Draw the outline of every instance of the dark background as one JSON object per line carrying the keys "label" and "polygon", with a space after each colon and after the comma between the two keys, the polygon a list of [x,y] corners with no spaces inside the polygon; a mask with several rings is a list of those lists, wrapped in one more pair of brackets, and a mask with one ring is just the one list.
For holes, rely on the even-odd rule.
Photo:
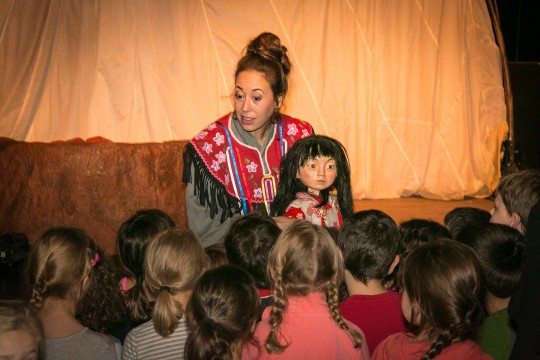
{"label": "dark background", "polygon": [[[540,0],[497,0],[496,3],[498,8],[503,36],[510,70],[510,80],[513,94],[514,112],[514,148],[515,164],[518,169],[540,168]],[[503,173],[505,164],[503,159]]]}

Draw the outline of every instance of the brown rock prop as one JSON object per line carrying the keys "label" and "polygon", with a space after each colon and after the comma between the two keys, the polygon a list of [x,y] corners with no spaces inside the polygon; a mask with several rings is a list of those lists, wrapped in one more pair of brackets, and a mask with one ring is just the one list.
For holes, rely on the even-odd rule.
{"label": "brown rock prop", "polygon": [[32,244],[47,228],[59,226],[72,226],[84,229],[107,254],[115,253],[116,234],[120,224],[138,210],[154,208],[159,209],[170,215],[179,226],[187,226],[185,210],[185,187],[182,181],[182,154],[186,141],[175,141],[159,143],[141,143],[137,144],[81,141],[45,143],[16,141],[0,137],[0,233],[15,232],[26,234]]}

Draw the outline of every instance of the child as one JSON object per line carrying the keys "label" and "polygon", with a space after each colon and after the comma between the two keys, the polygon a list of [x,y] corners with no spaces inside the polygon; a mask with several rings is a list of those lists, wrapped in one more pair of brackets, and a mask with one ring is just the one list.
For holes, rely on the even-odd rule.
{"label": "child", "polygon": [[152,358],[157,359],[183,359],[185,342],[189,334],[184,313],[193,288],[198,279],[205,269],[207,258],[200,242],[190,230],[184,229],[169,229],[158,234],[151,240],[146,251],[144,268],[145,268],[144,288],[151,300],[155,300],[151,320],[131,330],[124,343],[123,360]]}
{"label": "child", "polygon": [[477,224],[485,224],[489,223],[491,215],[488,211],[479,208],[469,207],[457,207],[447,213],[444,218],[444,223],[451,235],[453,239],[457,238],[460,231],[465,227]]}
{"label": "child", "polygon": [[[421,245],[426,244],[436,239],[442,238],[451,239],[451,234],[445,226],[435,221],[424,219],[412,219],[401,223],[399,227],[400,235],[400,243],[399,254],[401,264],[403,264],[408,257],[409,253]],[[396,290],[400,290],[402,287],[402,265],[398,264],[394,272],[385,279],[385,285],[392,287]]]}
{"label": "child", "polygon": [[[280,181],[277,194],[272,204],[271,216],[284,216],[307,220],[314,224],[326,227],[341,227],[343,220],[353,215],[353,204],[350,180],[350,168],[345,148],[339,141],[325,136],[318,135],[302,139],[293,145],[283,158],[280,169]],[[337,195],[333,192],[337,191]]]}
{"label": "child", "polygon": [[216,243],[204,248],[207,258],[208,270],[214,268],[224,265],[228,264],[227,252],[223,243]]}
{"label": "child", "polygon": [[31,294],[30,305],[37,310],[44,327],[45,345],[45,352],[48,359],[58,359],[117,360],[117,355],[114,341],[103,334],[95,332],[83,326],[75,317],[75,311],[78,303],[87,290],[92,278],[92,270],[99,260],[94,242],[84,231],[73,228],[52,228],[44,233],[34,244],[29,256],[27,271],[32,293]]}
{"label": "child", "polygon": [[398,251],[400,234],[397,226],[393,219],[381,211],[375,210],[356,212],[351,219],[345,222],[339,234],[338,243],[343,254],[345,269],[345,280],[349,296],[339,306],[340,311],[344,318],[352,322],[363,330],[369,349],[375,349],[379,342],[389,335],[406,330],[401,310],[401,294],[384,288],[383,281],[386,276],[392,273],[399,261]]}
{"label": "child", "polygon": [[412,333],[400,333],[391,335],[381,342],[374,352],[371,359],[441,359],[463,359],[476,360],[491,359],[471,340],[484,317],[482,300],[484,296],[484,285],[481,269],[472,248],[453,240],[439,239],[419,247],[411,252],[405,263],[403,278],[404,287],[403,291],[402,310],[405,317],[414,329]]}
{"label": "child", "polygon": [[508,225],[517,229],[522,233],[525,233],[529,213],[532,207],[540,201],[540,171],[534,170],[526,170],[503,177],[496,188],[494,206],[490,211],[491,215],[490,222]]}
{"label": "child", "polygon": [[187,339],[185,358],[193,360],[218,359],[227,360],[239,359],[243,343],[248,340],[259,315],[259,297],[253,280],[247,272],[234,265],[226,265],[208,271],[204,274],[194,288],[192,296],[188,306],[188,319],[193,330]]}
{"label": "child", "polygon": [[262,305],[261,312],[268,306],[272,305],[273,300],[271,288],[266,271],[270,251],[274,245],[281,231],[274,221],[268,216],[253,212],[237,219],[233,222],[225,238],[224,242],[229,262],[242,268],[248,272],[254,279],[260,295]]}
{"label": "child", "polygon": [[36,313],[22,302],[13,300],[12,301],[4,300],[0,300],[0,359],[25,360],[34,360],[43,358],[43,352],[42,348],[43,338],[43,330],[41,322]]}
{"label": "child", "polygon": [[486,308],[489,315],[480,328],[477,340],[483,351],[490,355],[496,360],[507,360],[510,353],[512,343],[510,320],[507,310],[511,296],[520,278],[525,262],[525,240],[519,231],[505,225],[488,223],[465,228],[461,231],[457,240],[472,247],[476,254],[484,273],[487,291],[486,298]]}
{"label": "child", "polygon": [[302,220],[293,223],[282,232],[270,254],[268,266],[268,273],[274,285],[274,302],[272,308],[266,308],[254,334],[260,344],[255,345],[250,343],[245,344],[242,358],[257,359],[368,359],[369,353],[361,331],[353,324],[341,318],[338,308],[338,287],[343,275],[343,261],[336,244],[327,230]]}
{"label": "child", "polygon": [[175,223],[168,215],[157,209],[139,210],[121,225],[118,231],[117,238],[117,243],[118,255],[124,272],[127,276],[122,277],[119,285],[121,293],[124,294],[124,300],[128,315],[123,324],[112,330],[113,335],[123,342],[128,332],[133,328],[149,320],[151,316],[151,307],[143,289],[145,252],[149,242],[154,236],[162,231],[175,227]]}

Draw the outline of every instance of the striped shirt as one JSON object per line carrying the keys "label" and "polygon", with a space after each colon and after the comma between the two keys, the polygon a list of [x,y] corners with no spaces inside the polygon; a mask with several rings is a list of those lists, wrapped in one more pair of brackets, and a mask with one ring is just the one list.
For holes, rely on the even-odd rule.
{"label": "striped shirt", "polygon": [[154,329],[152,320],[146,322],[130,331],[125,340],[123,347],[122,360],[153,360],[184,359],[184,351],[185,343],[190,332],[185,321],[185,316],[183,316],[180,321],[178,326],[172,334],[165,338],[160,336]]}

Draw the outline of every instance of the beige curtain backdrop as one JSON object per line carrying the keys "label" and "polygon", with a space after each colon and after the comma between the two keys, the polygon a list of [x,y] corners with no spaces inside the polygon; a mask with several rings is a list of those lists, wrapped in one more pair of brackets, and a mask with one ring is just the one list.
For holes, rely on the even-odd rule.
{"label": "beige curtain backdrop", "polygon": [[104,0],[1,0],[0,5],[0,136],[29,141],[43,141],[100,136],[119,142],[155,142],[191,138],[206,125],[232,109],[233,76],[235,65],[248,41],[263,31],[275,32],[288,48],[294,66],[284,112],[310,122],[318,133],[337,138],[347,147],[351,162],[354,198],[389,198],[414,195],[438,199],[460,199],[466,196],[488,196],[499,179],[500,145],[507,130],[500,61],[485,0]]}

